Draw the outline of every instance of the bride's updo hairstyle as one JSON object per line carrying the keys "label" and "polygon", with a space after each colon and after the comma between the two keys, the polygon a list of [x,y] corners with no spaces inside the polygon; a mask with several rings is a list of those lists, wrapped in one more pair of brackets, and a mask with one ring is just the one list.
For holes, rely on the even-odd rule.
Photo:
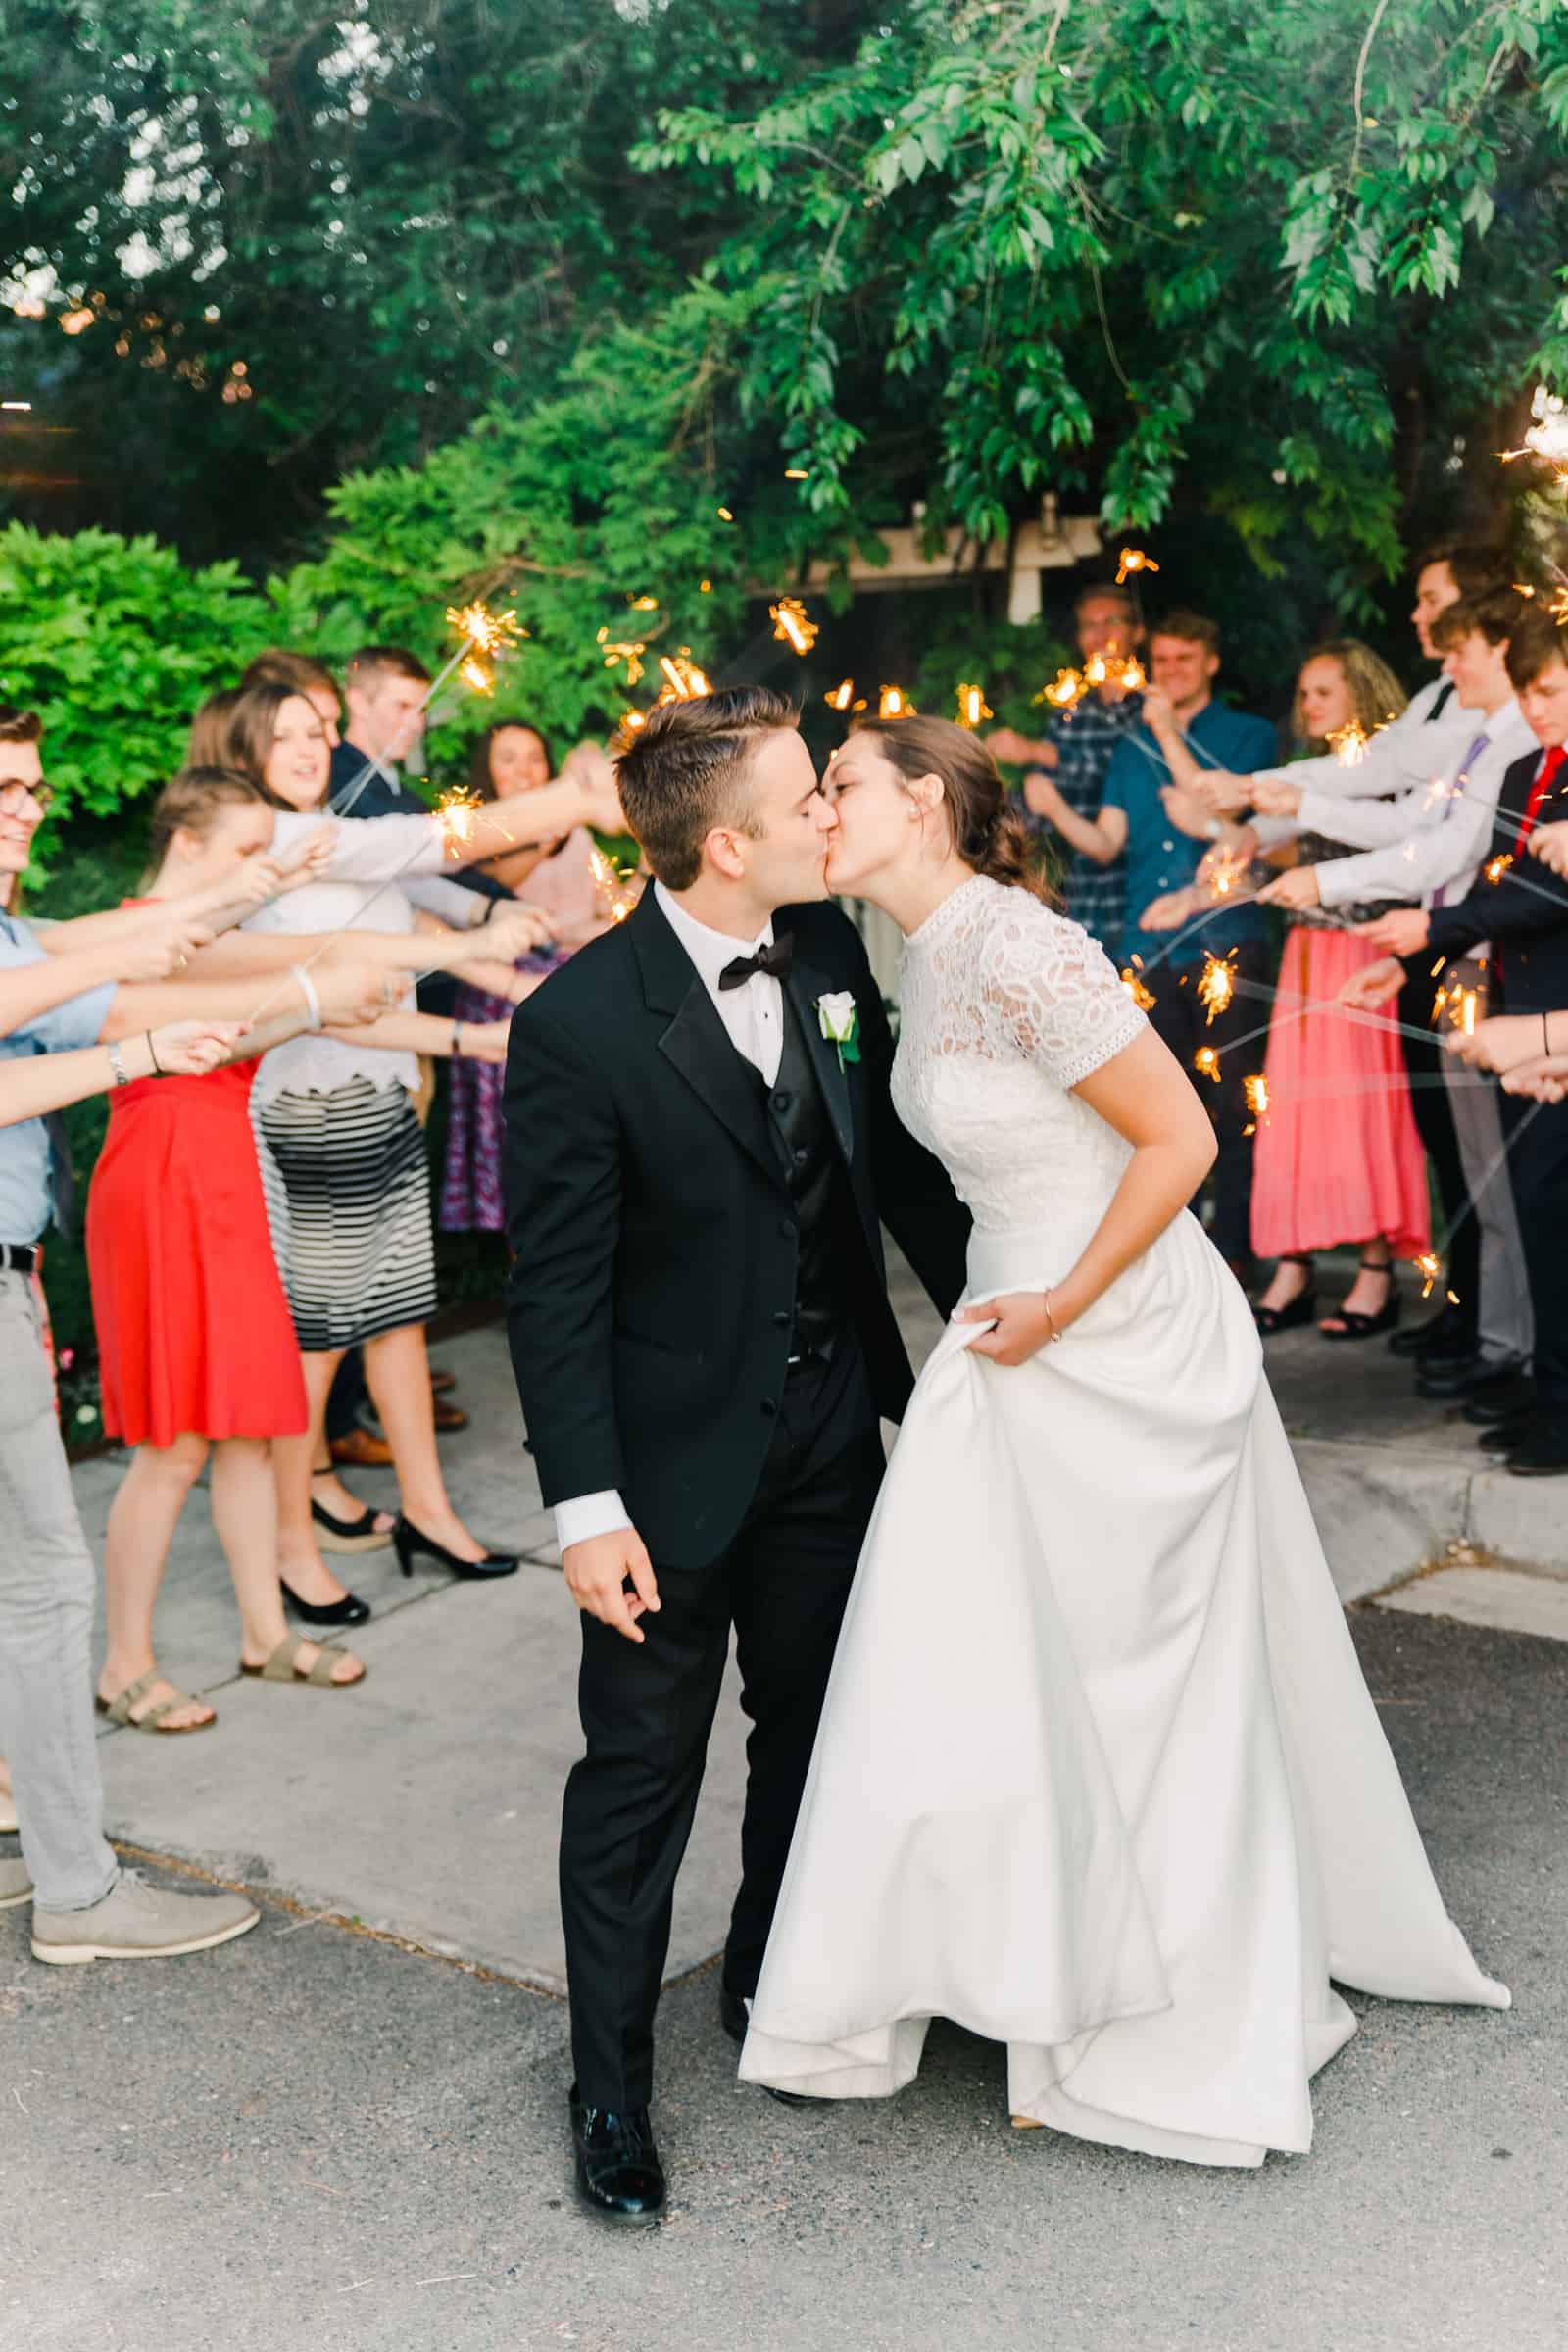
{"label": "bride's updo hairstyle", "polygon": [[1030,836],[1003,782],[990,752],[972,733],[949,720],[917,715],[863,721],[855,731],[857,739],[869,738],[908,784],[933,775],[942,785],[944,810],[956,854],[976,871],[1000,883],[1022,889],[1049,905],[1053,895],[1038,872]]}

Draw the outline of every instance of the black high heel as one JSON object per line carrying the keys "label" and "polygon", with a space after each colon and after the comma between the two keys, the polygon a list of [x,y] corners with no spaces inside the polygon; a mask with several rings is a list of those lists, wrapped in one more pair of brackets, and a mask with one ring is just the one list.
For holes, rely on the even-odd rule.
{"label": "black high heel", "polygon": [[1308,1280],[1297,1297],[1285,1307],[1275,1308],[1254,1304],[1252,1311],[1257,1328],[1265,1337],[1304,1325],[1314,1319],[1316,1312],[1316,1291],[1313,1279],[1313,1259],[1303,1255],[1289,1253],[1278,1262],[1296,1264],[1307,1269]]}
{"label": "black high heel", "polygon": [[479,1561],[469,1561],[457,1556],[400,1513],[392,1534],[392,1542],[400,1569],[405,1579],[412,1576],[416,1559],[425,1555],[460,1579],[473,1581],[490,1581],[515,1574],[520,1564],[516,1556],[487,1552]]}
{"label": "black high heel", "polygon": [[1363,1258],[1358,1261],[1360,1269],[1385,1274],[1390,1286],[1384,1307],[1374,1316],[1341,1307],[1332,1318],[1344,1326],[1338,1330],[1323,1328],[1321,1336],[1330,1343],[1360,1341],[1394,1329],[1398,1323],[1402,1305],[1392,1257],[1388,1262],[1370,1261]]}
{"label": "black high heel", "polygon": [[371,1614],[370,1605],[351,1592],[346,1592],[339,1601],[323,1604],[312,1604],[296,1594],[286,1580],[280,1579],[280,1588],[289,1610],[304,1622],[314,1625],[328,1626],[358,1625],[367,1622]]}

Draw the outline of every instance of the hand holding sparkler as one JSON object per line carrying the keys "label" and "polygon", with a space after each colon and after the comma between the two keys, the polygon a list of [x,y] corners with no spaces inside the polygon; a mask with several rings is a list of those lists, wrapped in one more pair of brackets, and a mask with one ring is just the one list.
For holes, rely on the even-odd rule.
{"label": "hand holding sparkler", "polygon": [[1321,892],[1317,868],[1309,864],[1288,869],[1256,893],[1259,904],[1277,906],[1288,910],[1309,910],[1321,906]]}
{"label": "hand holding sparkler", "polygon": [[1174,706],[1167,690],[1152,682],[1144,689],[1142,716],[1163,747],[1171,740],[1181,741],[1181,731],[1175,716]]}
{"label": "hand holding sparkler", "polygon": [[1356,926],[1356,934],[1393,956],[1405,957],[1419,953],[1428,946],[1430,923],[1427,911],[1420,908],[1396,908],[1369,923]]}
{"label": "hand holding sparkler", "polygon": [[1350,1010],[1374,1011],[1399,994],[1406,977],[1402,963],[1392,956],[1388,956],[1351,975],[1342,986],[1333,1002]]}
{"label": "hand holding sparkler", "polygon": [[1552,1054],[1521,1065],[1505,1074],[1501,1081],[1503,1090],[1517,1096],[1533,1098],[1539,1102],[1556,1104],[1568,1100],[1568,1054]]}
{"label": "hand holding sparkler", "polygon": [[993,730],[984,740],[995,760],[1011,764],[1054,768],[1058,762],[1059,754],[1056,746],[1048,739],[1037,740],[1025,736],[1019,730],[1006,726]]}
{"label": "hand holding sparkler", "polygon": [[1301,787],[1282,781],[1258,777],[1250,780],[1251,805],[1261,816],[1277,819],[1293,819],[1298,814],[1302,796]]}
{"label": "hand holding sparkler", "polygon": [[556,927],[544,911],[519,903],[509,906],[499,906],[488,921],[466,932],[444,934],[438,967],[457,972],[477,961],[513,964],[522,956],[552,942]]}
{"label": "hand holding sparkler", "polygon": [[[1471,1028],[1456,1027],[1442,1040],[1446,1051],[1471,1067],[1500,1075],[1551,1057],[1550,1015],[1525,1014],[1521,1015],[1496,1015],[1475,1022]],[[1558,1025],[1568,1031],[1568,1020]]]}
{"label": "hand holding sparkler", "polygon": [[1161,800],[1167,819],[1181,831],[1194,838],[1212,839],[1216,821],[1203,797],[1198,793],[1173,784],[1161,787]]}
{"label": "hand holding sparkler", "polygon": [[1568,822],[1558,822],[1552,824],[1538,826],[1531,835],[1528,846],[1530,854],[1560,876],[1568,877]]}
{"label": "hand holding sparkler", "polygon": [[234,1049],[247,1032],[245,1023],[193,1020],[162,1024],[147,1034],[158,1075],[205,1076],[235,1058]]}

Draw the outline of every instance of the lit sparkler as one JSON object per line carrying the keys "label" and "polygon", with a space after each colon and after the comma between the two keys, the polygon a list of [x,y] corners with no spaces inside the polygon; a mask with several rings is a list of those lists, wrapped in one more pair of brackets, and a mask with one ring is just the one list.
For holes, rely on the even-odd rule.
{"label": "lit sparkler", "polygon": [[823,698],[828,707],[840,711],[846,711],[855,707],[854,677],[845,677],[837,687],[827,692]]}
{"label": "lit sparkler", "polygon": [[1568,484],[1568,403],[1547,391],[1544,386],[1538,386],[1532,401],[1532,424],[1526,428],[1521,447],[1497,453],[1504,464],[1532,456],[1549,466],[1558,481]]}
{"label": "lit sparkler", "polygon": [[517,621],[514,609],[499,614],[477,600],[462,608],[448,607],[446,614],[447,623],[464,638],[473,655],[493,657],[508,650],[528,633]]}
{"label": "lit sparkler", "polygon": [[1085,686],[1098,686],[1105,682],[1110,673],[1109,665],[1104,655],[1095,653],[1085,663],[1081,674]]}
{"label": "lit sparkler", "polygon": [[1142,692],[1147,684],[1147,675],[1143,666],[1136,657],[1130,656],[1124,659],[1116,675],[1116,681],[1125,693]]}
{"label": "lit sparkler", "polygon": [[1265,1073],[1248,1075],[1244,1080],[1244,1086],[1247,1107],[1255,1118],[1266,1116],[1271,1106],[1269,1083]]}
{"label": "lit sparkler", "polygon": [[636,685],[644,673],[643,656],[647,649],[644,641],[616,641],[610,638],[608,627],[600,627],[596,640],[602,650],[605,668],[615,668],[624,662],[628,686]]}
{"label": "lit sparkler", "polygon": [[484,805],[477,794],[466,787],[454,787],[440,797],[435,812],[441,827],[444,845],[449,855],[454,855],[471,841],[482,814]]}
{"label": "lit sparkler", "polygon": [[1123,547],[1120,552],[1116,581],[1117,586],[1124,584],[1129,576],[1138,572],[1157,573],[1161,566],[1142,549]]}
{"label": "lit sparkler", "polygon": [[712,692],[710,680],[691,659],[691,648],[682,646],[674,656],[661,656],[659,665],[666,681],[666,686],[659,699],[662,701],[698,699]]}
{"label": "lit sparkler", "polygon": [[1250,861],[1243,854],[1220,847],[1209,854],[1206,870],[1207,884],[1217,899],[1224,899],[1236,893],[1247,879]]}
{"label": "lit sparkler", "polygon": [[595,844],[589,851],[589,866],[595,886],[604,898],[612,922],[619,923],[627,919],[637,904],[640,892],[635,873],[624,868]]}
{"label": "lit sparkler", "polygon": [[1234,999],[1235,983],[1234,959],[1238,952],[1234,949],[1222,958],[1204,950],[1204,964],[1196,994],[1205,1007],[1207,1024],[1211,1025],[1216,1016],[1229,1008]]}
{"label": "lit sparkler", "polygon": [[1057,710],[1070,710],[1086,692],[1084,679],[1075,668],[1061,668],[1054,680],[1032,699],[1037,703],[1045,703]]}
{"label": "lit sparkler", "polygon": [[469,656],[461,662],[458,673],[473,692],[484,697],[492,697],[494,692],[494,677],[477,656]]}
{"label": "lit sparkler", "polygon": [[985,699],[983,688],[979,684],[960,682],[956,689],[959,723],[967,728],[974,728],[984,720],[993,717],[995,713]]}
{"label": "lit sparkler", "polygon": [[797,654],[804,655],[810,650],[819,632],[817,624],[811,621],[803,603],[794,597],[784,597],[769,607],[769,615],[774,625],[773,634],[777,640],[789,644]]}
{"label": "lit sparkler", "polygon": [[1429,1252],[1416,1257],[1414,1263],[1423,1280],[1422,1298],[1427,1298],[1442,1276],[1441,1261],[1435,1253]]}
{"label": "lit sparkler", "polygon": [[1500,882],[1504,874],[1514,863],[1513,853],[1502,853],[1490,859],[1484,870],[1487,881],[1494,884]]}
{"label": "lit sparkler", "polygon": [[1150,990],[1133,967],[1129,966],[1121,971],[1120,978],[1139,1009],[1148,1012],[1154,1007],[1156,1001],[1153,992]]}
{"label": "lit sparkler", "polygon": [[1193,1066],[1196,1073],[1206,1077],[1219,1084],[1221,1075],[1218,1053],[1213,1047],[1205,1045],[1200,1048],[1195,1056]]}
{"label": "lit sparkler", "polygon": [[880,690],[878,712],[879,717],[884,719],[916,714],[913,704],[899,686],[884,684]]}
{"label": "lit sparkler", "polygon": [[1368,732],[1354,719],[1343,727],[1330,731],[1325,739],[1334,753],[1338,762],[1344,769],[1354,769],[1365,760],[1370,739]]}

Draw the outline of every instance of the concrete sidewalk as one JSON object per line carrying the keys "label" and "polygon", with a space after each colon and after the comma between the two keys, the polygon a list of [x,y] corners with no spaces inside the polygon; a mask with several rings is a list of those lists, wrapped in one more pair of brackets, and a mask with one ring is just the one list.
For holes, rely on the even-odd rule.
{"label": "concrete sidewalk", "polygon": [[[106,1731],[103,1749],[111,1830],[119,1839],[299,1903],[307,1913],[351,1919],[530,1984],[559,1991],[564,1982],[554,1861],[561,1788],[580,1744],[575,1710],[577,1624],[522,1437],[503,1331],[496,1323],[442,1345],[473,1423],[443,1446],[455,1500],[476,1533],[525,1555],[518,1577],[494,1587],[462,1586],[432,1572],[402,1581],[389,1550],[340,1563],[376,1612],[353,1640],[371,1669],[364,1687],[341,1692],[239,1681],[232,1595],[200,1494],[186,1514],[159,1610],[160,1657],[168,1673],[218,1704],[218,1729],[183,1740]],[[1334,1348],[1306,1331],[1271,1345],[1270,1367],[1342,1592],[1348,1599],[1385,1591],[1452,1555],[1484,1581],[1452,1601],[1458,1615],[1543,1630],[1536,1613],[1486,1609],[1509,1593],[1474,1547],[1478,1538],[1539,1579],[1541,1571],[1568,1573],[1568,1494],[1561,1482],[1525,1483],[1477,1469],[1473,1431],[1411,1401],[1411,1376],[1378,1345]],[[720,1949],[737,1874],[744,1728],[732,1677],[719,1712],[701,1808],[678,1893],[669,1972],[677,1978]],[[109,1458],[80,1466],[75,1477],[90,1537],[99,1545],[121,1463]],[[906,1271],[895,1290],[917,1360],[940,1326]],[[353,1484],[376,1504],[393,1501],[390,1474],[365,1473]],[[1423,1586],[1419,1605],[1446,1607],[1441,1576]]]}

